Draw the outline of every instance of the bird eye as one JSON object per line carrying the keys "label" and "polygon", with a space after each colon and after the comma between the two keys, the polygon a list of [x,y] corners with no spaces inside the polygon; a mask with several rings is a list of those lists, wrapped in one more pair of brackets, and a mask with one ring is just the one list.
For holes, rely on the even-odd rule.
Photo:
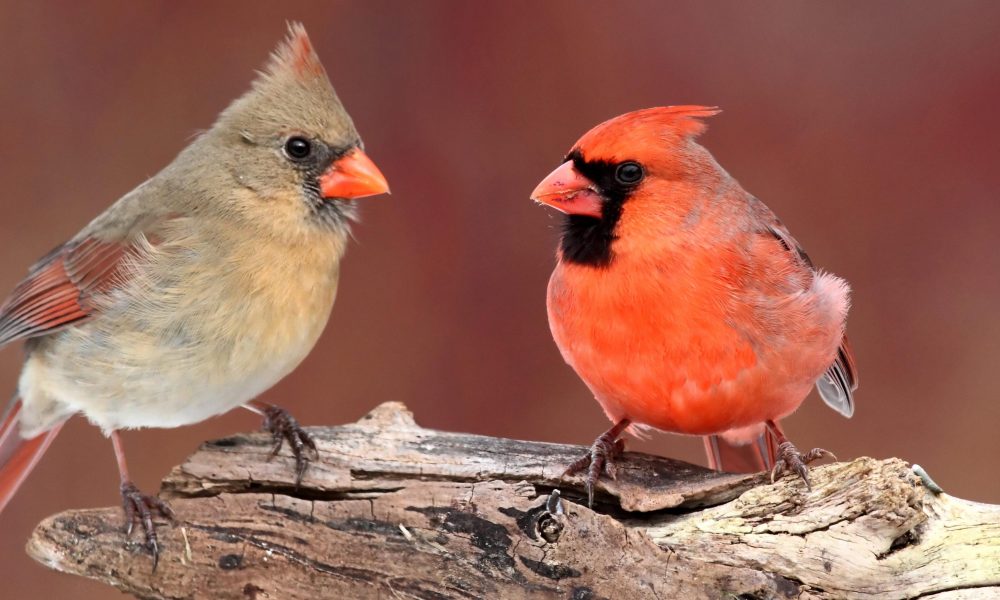
{"label": "bird eye", "polygon": [[615,178],[618,183],[625,185],[633,185],[639,182],[643,178],[644,174],[642,167],[636,162],[629,161],[619,164],[615,171]]}
{"label": "bird eye", "polygon": [[309,141],[301,137],[296,136],[288,139],[285,144],[284,149],[287,156],[293,159],[300,160],[308,157],[312,151],[312,147]]}

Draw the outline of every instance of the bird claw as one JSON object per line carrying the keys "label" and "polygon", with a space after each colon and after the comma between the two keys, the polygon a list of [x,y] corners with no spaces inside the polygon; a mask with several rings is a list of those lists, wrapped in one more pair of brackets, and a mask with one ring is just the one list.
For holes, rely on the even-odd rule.
{"label": "bird claw", "polygon": [[563,473],[563,477],[570,476],[587,469],[585,485],[588,496],[588,507],[592,507],[595,487],[602,474],[607,475],[609,479],[616,480],[618,471],[615,459],[624,452],[624,440],[618,439],[609,431],[597,438],[588,453],[570,465]]}
{"label": "bird claw", "polygon": [[153,572],[157,568],[159,556],[158,540],[153,521],[153,513],[157,512],[171,522],[175,521],[175,514],[166,502],[157,497],[144,494],[130,481],[126,481],[121,484],[120,490],[125,514],[125,530],[126,538],[131,538],[136,521],[140,522],[144,530],[146,548],[151,552],[153,559]]}
{"label": "bird claw", "polygon": [[309,463],[309,459],[306,455],[307,448],[312,453],[314,461],[318,459],[319,455],[317,447],[311,436],[302,428],[294,417],[287,410],[271,405],[264,409],[264,420],[262,429],[271,433],[274,445],[268,459],[275,457],[280,451],[283,444],[287,442],[295,459],[296,465],[296,485],[300,484]]}
{"label": "bird claw", "polygon": [[820,448],[814,448],[803,455],[790,441],[785,441],[779,445],[777,452],[777,459],[771,472],[771,482],[774,483],[784,472],[794,472],[803,480],[808,490],[812,490],[808,475],[808,464],[820,458],[827,457],[837,460],[836,456],[831,452]]}

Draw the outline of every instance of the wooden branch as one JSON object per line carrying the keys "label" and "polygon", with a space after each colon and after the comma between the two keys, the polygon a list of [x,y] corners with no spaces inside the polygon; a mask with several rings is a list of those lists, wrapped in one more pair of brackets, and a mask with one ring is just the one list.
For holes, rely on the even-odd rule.
{"label": "wooden branch", "polygon": [[719,475],[693,465],[630,452],[620,464],[618,480],[604,485],[594,511],[586,507],[579,478],[560,480],[559,473],[585,450],[579,447],[440,432],[418,427],[404,406],[390,402],[351,426],[312,429],[321,454],[298,487],[294,482],[294,463],[286,451],[269,462],[270,438],[262,434],[242,435],[207,443],[165,479],[161,491],[180,517],[175,526],[159,523],[163,551],[157,572],[139,541],[123,544],[120,508],[67,511],[40,523],[28,544],[28,554],[54,569],[97,579],[142,598],[312,599],[317,598],[518,598],[605,599],[923,598],[941,600],[1000,598],[1000,507],[962,501],[927,489],[904,461],[864,459],[814,468],[812,493],[791,476],[771,485],[761,476]]}

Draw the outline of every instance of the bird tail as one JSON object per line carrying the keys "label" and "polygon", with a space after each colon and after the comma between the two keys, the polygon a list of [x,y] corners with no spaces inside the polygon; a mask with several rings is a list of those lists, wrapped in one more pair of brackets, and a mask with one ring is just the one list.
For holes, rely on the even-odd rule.
{"label": "bird tail", "polygon": [[2,512],[61,429],[63,422],[31,439],[25,439],[21,437],[18,417],[22,407],[21,399],[14,397],[0,422],[0,512]]}
{"label": "bird tail", "polygon": [[[752,442],[744,444],[736,444],[726,440],[723,436],[717,435],[703,437],[706,453],[708,458],[709,468],[720,472],[741,473],[754,473],[771,469],[776,461],[777,446],[773,437],[765,428]],[[780,429],[780,425],[776,421],[775,425]]]}

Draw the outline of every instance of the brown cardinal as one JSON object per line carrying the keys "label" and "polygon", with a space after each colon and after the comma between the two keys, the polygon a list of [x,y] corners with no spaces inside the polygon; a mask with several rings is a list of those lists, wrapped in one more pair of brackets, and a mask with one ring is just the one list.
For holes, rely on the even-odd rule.
{"label": "brown cardinal", "polygon": [[310,351],[323,330],[336,295],[340,263],[355,213],[354,199],[388,192],[386,180],[366,154],[352,120],[338,99],[302,26],[292,23],[287,40],[280,45],[250,91],[234,102],[165,169],[120,199],[70,240],[41,259],[0,308],[0,346],[24,338],[27,355],[14,398],[0,430],[0,511],[69,417],[80,412],[112,439],[117,458],[128,531],[139,516],[155,563],[158,552],[152,512],[172,516],[164,502],[141,493],[130,480],[117,430],[144,427],[175,427],[201,421],[242,405],[265,416],[265,426],[275,437],[275,453],[285,438],[295,454],[299,477],[306,464],[304,450],[316,446],[290,415],[277,407],[254,403],[253,399],[293,370]]}
{"label": "brown cardinal", "polygon": [[598,125],[579,140],[559,167],[532,192],[533,199],[567,213],[555,269],[548,284],[547,305],[552,334],[563,356],[585,382],[614,426],[596,440],[590,453],[568,469],[568,474],[588,468],[587,487],[592,504],[594,486],[603,472],[614,478],[614,458],[624,447],[619,437],[626,429],[646,426],[670,432],[705,436],[710,465],[720,471],[735,460],[759,468],[773,465],[772,478],[791,468],[808,483],[806,463],[829,453],[818,448],[802,455],[785,437],[777,422],[797,409],[814,385],[828,405],[850,418],[858,379],[845,334],[850,289],[844,280],[814,268],[804,251],[769,208],[744,190],[695,139],[705,129],[701,119],[716,114],[718,109],[696,106],[674,106],[635,111]]}

